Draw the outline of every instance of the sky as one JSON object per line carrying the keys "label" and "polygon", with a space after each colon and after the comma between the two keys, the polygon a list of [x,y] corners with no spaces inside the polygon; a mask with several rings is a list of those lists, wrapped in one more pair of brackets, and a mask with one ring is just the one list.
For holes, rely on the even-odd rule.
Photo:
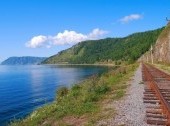
{"label": "sky", "polygon": [[87,40],[95,40],[108,37],[124,37],[133,33],[156,29],[164,26],[168,23],[165,19],[167,16],[170,20],[170,0],[0,0],[0,61],[12,56],[35,56],[48,57],[55,54],[64,49],[66,49],[74,45],[79,42]]}

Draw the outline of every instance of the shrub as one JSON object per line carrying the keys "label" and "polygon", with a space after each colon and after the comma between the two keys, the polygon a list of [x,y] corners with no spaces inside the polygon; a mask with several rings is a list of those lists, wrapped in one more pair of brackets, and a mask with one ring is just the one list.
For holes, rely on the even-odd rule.
{"label": "shrub", "polygon": [[57,90],[57,101],[59,102],[62,98],[68,94],[69,90],[67,87],[63,87]]}
{"label": "shrub", "polygon": [[99,95],[93,92],[94,93],[89,93],[86,97],[84,101],[85,103],[88,102],[97,102],[99,99]]}
{"label": "shrub", "polygon": [[81,93],[81,87],[82,89],[81,85],[76,84],[76,85],[73,86],[70,91],[71,91],[70,94],[71,92],[71,96],[75,97],[73,98],[78,98]]}
{"label": "shrub", "polygon": [[102,86],[98,86],[95,90],[95,93],[100,94],[98,95],[104,94],[110,90],[110,89],[111,88],[106,85],[100,85]]}
{"label": "shrub", "polygon": [[74,90],[77,90],[81,88],[81,86],[77,84],[73,85],[74,86],[70,89]]}

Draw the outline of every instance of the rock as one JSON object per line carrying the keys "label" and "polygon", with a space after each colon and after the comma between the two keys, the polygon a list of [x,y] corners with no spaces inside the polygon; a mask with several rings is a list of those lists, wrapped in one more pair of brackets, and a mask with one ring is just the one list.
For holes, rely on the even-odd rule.
{"label": "rock", "polygon": [[161,33],[158,38],[155,45],[154,44],[153,49],[151,49],[142,56],[141,57],[139,60],[140,61],[151,62],[152,60],[152,56],[153,58],[153,62],[156,63],[164,63],[169,64],[170,62],[170,21],[165,28]]}

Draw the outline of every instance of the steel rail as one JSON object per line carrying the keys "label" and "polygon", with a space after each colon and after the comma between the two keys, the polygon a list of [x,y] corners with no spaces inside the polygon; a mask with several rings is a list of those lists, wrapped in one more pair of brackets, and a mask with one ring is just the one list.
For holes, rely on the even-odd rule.
{"label": "steel rail", "polygon": [[161,70],[157,68],[152,66],[153,65],[147,64],[149,66],[159,72],[164,76],[166,77],[166,79],[170,80],[170,75]]}
{"label": "steel rail", "polygon": [[160,101],[162,106],[163,114],[166,114],[167,118],[167,124],[165,125],[170,126],[170,107],[166,100],[165,99],[160,91],[156,81],[154,81],[154,78],[145,64],[141,65],[143,66],[144,77],[147,82],[148,80],[148,83],[150,87],[154,92],[155,90],[156,95]]}

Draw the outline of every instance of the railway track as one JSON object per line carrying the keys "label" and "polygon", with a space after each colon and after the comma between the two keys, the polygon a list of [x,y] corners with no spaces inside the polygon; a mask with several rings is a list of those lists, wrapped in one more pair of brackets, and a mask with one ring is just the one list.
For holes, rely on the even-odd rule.
{"label": "railway track", "polygon": [[170,75],[169,75],[162,71],[150,65],[146,64],[142,64],[142,75],[145,86],[145,88],[143,100],[146,105],[146,120],[148,124],[157,125],[161,125],[170,126]]}

